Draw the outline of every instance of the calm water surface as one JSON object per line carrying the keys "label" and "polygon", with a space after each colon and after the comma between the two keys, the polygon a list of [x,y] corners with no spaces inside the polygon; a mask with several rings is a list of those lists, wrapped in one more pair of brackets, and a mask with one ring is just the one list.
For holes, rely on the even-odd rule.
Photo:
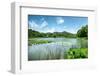
{"label": "calm water surface", "polygon": [[30,46],[28,46],[28,60],[44,60],[59,59],[64,59],[64,52],[70,49],[71,48],[84,48],[88,47],[88,43],[87,39],[83,38],[82,39],[78,38],[36,38],[39,40],[48,40],[52,41],[52,43],[40,44],[35,45],[33,44]]}

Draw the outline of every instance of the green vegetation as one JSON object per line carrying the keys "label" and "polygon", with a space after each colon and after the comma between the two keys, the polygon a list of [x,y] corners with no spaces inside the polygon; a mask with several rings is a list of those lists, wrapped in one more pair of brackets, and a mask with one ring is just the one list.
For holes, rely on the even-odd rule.
{"label": "green vegetation", "polygon": [[40,32],[30,29],[28,29],[28,37],[31,38],[41,38],[39,37],[46,38],[51,37],[55,38],[60,37],[67,37],[71,38],[76,37],[76,35],[65,31],[61,32],[57,32],[49,33],[51,32],[44,33]]}
{"label": "green vegetation", "polygon": [[86,48],[78,48],[74,49],[72,48],[68,50],[65,52],[64,58],[67,59],[73,59],[84,58],[88,58],[88,49]]}
{"label": "green vegetation", "polygon": [[[61,32],[55,32],[51,33],[49,32],[45,33],[36,31],[31,29],[28,29],[28,45],[37,44],[42,44],[51,43],[53,42],[48,39],[49,40],[43,40],[38,38],[56,38],[54,39],[59,38],[61,37],[62,39],[63,37],[66,38],[74,38],[76,39],[77,37],[77,44],[75,45],[79,46],[78,48],[73,46],[73,47],[68,50],[67,49],[64,53],[64,59],[75,59],[88,58],[88,39],[87,41],[88,37],[88,25],[87,25],[83,27],[77,31],[77,34],[73,34],[65,31]],[[49,59],[60,59],[62,54],[61,51],[62,53],[62,48],[64,47],[60,47],[60,48],[54,46],[54,48],[52,48],[48,46],[44,47],[46,48],[46,53],[45,51],[43,55],[42,52],[44,51],[40,52],[42,51],[36,52],[33,56],[33,53],[31,57],[30,56],[30,61],[32,56],[32,60],[34,57],[34,60],[38,60],[39,58],[39,60],[44,59],[48,60]],[[51,49],[54,49],[55,48],[55,52]],[[42,50],[44,50],[43,48]],[[44,56],[41,56],[42,55]]]}
{"label": "green vegetation", "polygon": [[78,30],[77,34],[73,34],[65,31],[61,32],[55,32],[51,33],[49,32],[45,33],[36,31],[31,29],[28,29],[28,37],[31,38],[42,38],[40,37],[44,38],[53,37],[53,38],[62,37],[70,38],[81,37],[88,37],[88,25],[85,26]]}
{"label": "green vegetation", "polygon": [[[83,58],[87,58],[88,56],[88,47],[87,49],[88,45],[88,41],[84,39],[87,39],[88,37],[88,25],[85,26],[78,30],[77,34],[75,35],[79,38],[81,38],[81,40],[79,40],[79,45],[81,45],[81,47],[79,48],[71,48],[65,52],[64,58],[67,59],[74,59]],[[84,41],[83,42],[83,40],[84,40]]]}
{"label": "green vegetation", "polygon": [[53,41],[45,40],[38,40],[34,38],[28,40],[28,45],[37,44],[42,44],[47,43],[51,43]]}
{"label": "green vegetation", "polygon": [[77,37],[88,37],[88,26],[87,25],[78,30],[77,35]]}

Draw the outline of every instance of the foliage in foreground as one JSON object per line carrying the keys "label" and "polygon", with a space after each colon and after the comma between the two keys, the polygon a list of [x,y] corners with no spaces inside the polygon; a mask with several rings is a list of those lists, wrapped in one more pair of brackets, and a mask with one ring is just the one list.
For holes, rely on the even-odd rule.
{"label": "foliage in foreground", "polygon": [[73,59],[84,58],[88,58],[88,48],[78,48],[74,49],[73,48],[69,49],[69,50],[65,52],[64,58],[67,59]]}

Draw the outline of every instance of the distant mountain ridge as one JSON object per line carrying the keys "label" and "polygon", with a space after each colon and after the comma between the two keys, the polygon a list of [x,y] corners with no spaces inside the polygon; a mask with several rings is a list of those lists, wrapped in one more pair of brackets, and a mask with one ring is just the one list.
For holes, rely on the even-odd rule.
{"label": "distant mountain ridge", "polygon": [[62,32],[55,32],[51,33],[49,32],[45,33],[36,31],[37,30],[28,29],[28,34],[29,38],[32,37],[76,37],[76,34],[73,34],[69,32],[64,31]]}

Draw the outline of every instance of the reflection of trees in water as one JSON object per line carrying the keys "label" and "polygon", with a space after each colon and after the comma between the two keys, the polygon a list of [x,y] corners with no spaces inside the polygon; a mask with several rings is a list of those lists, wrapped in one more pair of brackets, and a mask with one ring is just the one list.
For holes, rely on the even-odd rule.
{"label": "reflection of trees in water", "polygon": [[84,38],[80,38],[82,39],[77,39],[77,44],[79,48],[88,48],[88,40]]}
{"label": "reflection of trees in water", "polygon": [[[78,39],[74,38],[72,39],[62,38],[48,38],[44,39],[41,40],[45,40],[51,40],[55,42],[44,44],[40,44],[29,46],[28,55],[28,59],[31,60],[43,60],[58,59],[63,59],[64,57],[64,51],[66,51],[70,49],[71,48],[87,48],[88,46],[88,42],[86,41],[89,41],[85,38],[76,38]],[[40,40],[42,39],[38,39]]]}

